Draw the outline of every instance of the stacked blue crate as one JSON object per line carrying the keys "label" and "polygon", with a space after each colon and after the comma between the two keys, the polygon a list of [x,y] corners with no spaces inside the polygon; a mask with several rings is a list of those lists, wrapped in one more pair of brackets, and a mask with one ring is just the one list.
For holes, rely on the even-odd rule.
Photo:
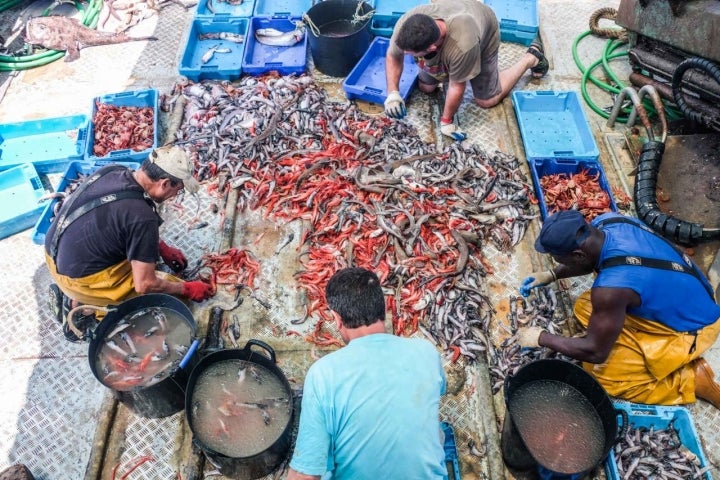
{"label": "stacked blue crate", "polygon": [[45,207],[45,203],[38,203],[45,192],[41,181],[32,163],[26,163],[0,172],[0,239],[30,228],[41,214]]}
{"label": "stacked blue crate", "polygon": [[537,0],[485,0],[484,3],[493,9],[499,21],[502,41],[518,43],[528,46],[538,34],[539,28],[539,19],[537,5]]}
{"label": "stacked blue crate", "polygon": [[19,122],[0,124],[0,171],[9,169],[27,163],[32,163],[39,174],[55,173],[60,172],[72,161],[83,159],[85,154],[88,117],[83,114],[69,116],[41,119]]}
{"label": "stacked blue crate", "polygon": [[374,0],[374,2],[369,2],[374,8],[375,12],[371,20],[370,27],[370,32],[376,36],[391,37],[396,23],[402,15],[415,6],[428,3],[427,1],[421,0]]}
{"label": "stacked blue crate", "polygon": [[528,163],[531,171],[541,213],[543,220],[550,213],[540,183],[543,176],[558,174],[573,175],[584,171],[589,175],[598,177],[598,182],[610,199],[610,209],[615,212],[618,210],[608,181],[599,159],[599,151],[577,93],[572,91],[513,91],[511,96]]}

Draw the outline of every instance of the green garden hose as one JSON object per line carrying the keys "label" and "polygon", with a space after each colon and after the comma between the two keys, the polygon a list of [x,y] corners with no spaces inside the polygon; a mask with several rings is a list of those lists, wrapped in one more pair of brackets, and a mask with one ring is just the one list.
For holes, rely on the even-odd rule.
{"label": "green garden hose", "polygon": [[[42,52],[25,55],[0,55],[0,72],[5,71],[14,71],[25,70],[45,65],[57,60],[65,55],[65,51],[51,50],[47,50]],[[79,1],[74,2],[75,7],[80,11],[83,11],[81,23],[88,28],[95,28],[99,19],[99,15],[103,5],[103,0],[91,0],[86,10]],[[18,4],[21,0],[0,0],[0,11],[10,8]],[[49,9],[46,9],[42,16],[49,14]]]}
{"label": "green garden hose", "polygon": [[[578,54],[578,45],[585,38],[593,33],[589,30],[577,36],[572,46],[572,54],[576,65],[583,75],[581,82],[581,92],[584,100],[592,110],[605,119],[609,118],[611,114],[593,102],[587,90],[587,81],[591,82],[601,89],[613,95],[617,95],[626,86],[613,71],[610,66],[610,61],[628,56],[628,51],[614,52],[618,49],[626,45],[628,40],[622,39],[607,39],[601,58],[595,61],[587,69],[582,63]],[[593,76],[592,72],[602,65],[605,74],[615,85],[608,84]],[[666,114],[669,119],[674,120],[682,118],[681,114],[675,109],[666,106]],[[644,100],[644,104],[649,114],[656,114],[655,108],[649,100]],[[616,118],[616,122],[626,123],[630,109],[626,109],[625,116]]]}

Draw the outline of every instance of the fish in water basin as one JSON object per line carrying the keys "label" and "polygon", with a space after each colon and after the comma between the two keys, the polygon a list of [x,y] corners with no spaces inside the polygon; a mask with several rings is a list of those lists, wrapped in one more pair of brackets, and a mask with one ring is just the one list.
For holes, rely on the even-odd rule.
{"label": "fish in water basin", "polygon": [[123,33],[100,32],[86,27],[75,19],[63,16],[32,17],[27,23],[25,30],[25,41],[31,44],[38,45],[48,49],[66,51],[65,61],[70,62],[79,58],[80,50],[86,47],[121,43],[132,41],[154,40],[158,39],[152,36],[138,37],[131,37]]}
{"label": "fish in water basin", "polygon": [[255,30],[255,37],[258,42],[265,45],[274,46],[292,46],[303,40],[305,33],[305,25],[301,22],[297,22],[295,30],[285,32],[272,28],[262,28]]}

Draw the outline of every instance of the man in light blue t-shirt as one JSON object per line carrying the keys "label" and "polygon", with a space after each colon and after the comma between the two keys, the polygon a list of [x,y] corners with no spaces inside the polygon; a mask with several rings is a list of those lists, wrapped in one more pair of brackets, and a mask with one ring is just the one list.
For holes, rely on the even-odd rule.
{"label": "man in light blue t-shirt", "polygon": [[439,422],[439,400],[445,389],[445,377],[439,354],[433,345],[422,339],[401,338],[384,332],[385,302],[378,278],[374,273],[360,268],[346,268],[335,273],[326,286],[327,305],[334,311],[337,326],[347,346],[322,358],[312,365],[305,379],[298,436],[290,466],[288,480],[318,479],[332,474],[333,480],[351,479],[355,480],[389,478],[418,479],[440,479],[445,478],[444,453]]}

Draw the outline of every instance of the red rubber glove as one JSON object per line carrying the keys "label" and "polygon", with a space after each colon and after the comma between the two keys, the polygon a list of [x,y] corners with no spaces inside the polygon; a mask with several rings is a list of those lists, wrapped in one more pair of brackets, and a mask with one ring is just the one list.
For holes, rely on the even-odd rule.
{"label": "red rubber glove", "polygon": [[187,266],[187,260],[181,250],[171,247],[161,240],[159,243],[159,253],[165,264],[169,266],[173,271],[178,272],[184,270]]}
{"label": "red rubber glove", "polygon": [[199,302],[203,301],[210,297],[214,294],[212,286],[208,283],[199,280],[195,281],[184,282],[183,286],[182,295],[194,301]]}

